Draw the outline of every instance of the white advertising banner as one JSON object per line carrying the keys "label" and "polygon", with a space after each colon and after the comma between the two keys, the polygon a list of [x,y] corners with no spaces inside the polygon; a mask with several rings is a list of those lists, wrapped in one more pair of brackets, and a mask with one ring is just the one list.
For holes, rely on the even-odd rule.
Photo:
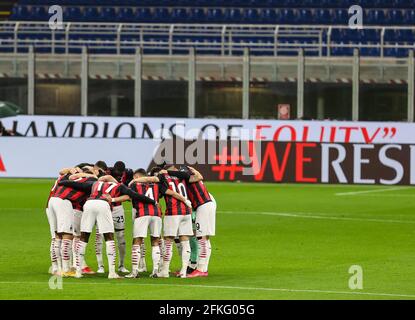
{"label": "white advertising banner", "polygon": [[148,141],[124,139],[63,139],[41,138],[26,138],[0,137],[0,177],[21,177],[44,178],[56,177],[61,168],[74,166],[79,163],[88,162],[94,163],[99,160],[105,160],[109,166],[119,160],[125,161],[130,166],[134,169],[141,168],[147,168],[152,159],[154,150],[157,148],[158,142],[154,141]]}
{"label": "white advertising banner", "polygon": [[375,122],[299,121],[259,120],[224,119],[193,119],[171,118],[97,117],[40,116],[18,116],[18,117],[2,119],[2,123],[6,129],[12,129],[27,137],[74,138],[93,138],[98,139],[102,138],[150,140],[156,138],[166,138],[171,137],[172,133],[191,141],[202,133],[204,138],[215,139],[217,135],[222,141],[231,138],[250,140],[259,139],[268,141],[293,142],[347,143],[382,144],[396,143],[405,144],[415,143],[415,123]]}

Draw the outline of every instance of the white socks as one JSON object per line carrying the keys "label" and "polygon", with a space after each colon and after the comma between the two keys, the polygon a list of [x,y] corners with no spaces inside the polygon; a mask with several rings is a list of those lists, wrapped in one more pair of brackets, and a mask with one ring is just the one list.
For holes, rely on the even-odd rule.
{"label": "white socks", "polygon": [[114,274],[115,272],[116,251],[115,245],[115,241],[113,240],[109,241],[106,241],[106,249],[108,262],[109,268],[109,274]]}
{"label": "white socks", "polygon": [[82,262],[84,259],[85,254],[86,250],[87,243],[80,240],[77,242],[76,253],[76,268],[77,274],[81,275],[82,273]]}
{"label": "white socks", "polygon": [[72,240],[68,239],[63,239],[61,243],[62,266],[63,273],[64,272],[68,272],[70,271],[71,263],[71,256],[72,244]]}
{"label": "white socks", "polygon": [[152,246],[152,256],[153,268],[153,272],[151,273],[156,273],[159,271],[160,265],[160,256],[161,258],[160,251],[160,247],[158,246]]}
{"label": "white socks", "polygon": [[191,253],[190,243],[189,240],[185,240],[187,241],[181,241],[182,253],[181,257],[182,259],[182,265],[181,272],[180,270],[181,275],[185,276],[187,272],[187,267],[189,266],[189,262]]}
{"label": "white socks", "polygon": [[103,249],[103,235],[99,233],[97,230],[95,241],[95,250],[97,261],[98,267],[102,267],[104,266],[102,253]]}
{"label": "white socks", "polygon": [[141,250],[141,255],[139,263],[139,268],[141,269],[145,269],[146,267],[145,254],[146,256],[146,247],[144,242],[142,242],[140,250]]}
{"label": "white socks", "polygon": [[51,241],[50,250],[50,255],[52,266],[52,272],[54,272],[59,271],[58,264],[57,253],[56,255],[55,248],[55,239],[54,237]]}
{"label": "white socks", "polygon": [[126,254],[126,249],[125,234],[124,230],[120,231],[117,231],[115,232],[117,240],[117,244],[119,252],[119,266],[124,266],[124,262]]}
{"label": "white socks", "polygon": [[61,244],[62,240],[60,239],[55,239],[54,246],[54,251],[56,256],[58,267],[58,271],[61,272],[62,270],[62,266],[61,249]]}
{"label": "white socks", "polygon": [[199,258],[198,265],[197,269],[202,272],[207,272],[208,256],[208,247],[207,240],[202,238],[200,239],[198,239],[199,253]]}
{"label": "white socks", "polygon": [[132,251],[131,255],[132,259],[132,272],[138,272],[140,258],[141,256],[141,251],[140,245],[133,245],[132,247]]}
{"label": "white socks", "polygon": [[164,251],[162,268],[162,272],[168,273],[169,271],[170,264],[172,257],[172,241],[169,240],[165,240],[164,243]]}

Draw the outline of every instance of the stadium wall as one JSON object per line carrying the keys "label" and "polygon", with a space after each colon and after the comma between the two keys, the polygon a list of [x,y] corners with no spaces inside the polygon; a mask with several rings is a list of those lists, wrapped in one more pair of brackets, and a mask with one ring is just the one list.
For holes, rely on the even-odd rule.
{"label": "stadium wall", "polygon": [[2,120],[4,127],[17,133],[17,137],[0,137],[0,177],[34,177],[38,178],[55,177],[60,168],[87,161],[93,162],[99,159],[104,160],[110,164],[122,159],[130,167],[148,169],[163,157],[176,163],[187,163],[199,167],[206,179],[216,181],[241,181],[264,182],[409,185],[415,185],[415,148],[414,125],[409,123],[302,121],[219,119],[140,118],[38,116],[21,116]]}

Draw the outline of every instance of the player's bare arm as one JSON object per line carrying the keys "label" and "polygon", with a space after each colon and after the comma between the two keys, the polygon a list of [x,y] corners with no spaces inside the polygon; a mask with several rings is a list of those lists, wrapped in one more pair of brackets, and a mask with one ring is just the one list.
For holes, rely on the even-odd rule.
{"label": "player's bare arm", "polygon": [[131,183],[130,184],[134,182],[141,183],[158,183],[160,178],[152,176],[144,177],[145,176],[133,179]]}
{"label": "player's bare arm", "polygon": [[59,171],[59,175],[65,175],[69,174],[73,175],[74,174],[80,173],[83,171],[80,168],[76,167],[74,168],[64,168]]}
{"label": "player's bare arm", "polygon": [[73,180],[73,181],[83,178],[97,178],[97,176],[95,176],[95,175],[82,172],[83,173],[79,173],[73,174],[69,177],[69,180]]}
{"label": "player's bare arm", "polygon": [[106,175],[101,177],[97,180],[104,182],[107,182],[118,183],[118,182],[113,176],[109,175]]}
{"label": "player's bare arm", "polygon": [[189,179],[189,182],[192,183],[197,183],[195,182],[203,181],[204,178],[202,174],[194,168],[192,167],[188,167],[192,173],[192,174]]}
{"label": "player's bare arm", "polygon": [[170,189],[168,189],[165,194],[171,196],[184,203],[190,208],[192,208],[191,202],[178,193]]}
{"label": "player's bare arm", "polygon": [[112,199],[112,202],[115,203],[119,203],[131,200],[130,196],[126,195],[122,195],[124,196],[117,197]]}

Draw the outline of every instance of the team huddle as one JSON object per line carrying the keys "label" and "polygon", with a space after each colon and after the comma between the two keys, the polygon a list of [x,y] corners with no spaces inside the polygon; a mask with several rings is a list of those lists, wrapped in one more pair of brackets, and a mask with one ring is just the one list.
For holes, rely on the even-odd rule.
{"label": "team huddle", "polygon": [[[127,278],[138,278],[140,273],[148,271],[145,257],[146,249],[144,240],[150,233],[152,265],[151,278],[168,278],[170,274],[170,264],[173,254],[173,246],[176,245],[182,262],[181,269],[174,274],[180,278],[208,277],[208,267],[211,254],[210,236],[215,236],[216,203],[203,182],[203,177],[196,169],[186,166],[177,167],[172,164],[165,164],[152,168],[148,174],[145,169],[131,170],[121,161],[116,162],[113,167],[108,167],[105,162],[99,161],[94,164],[82,163],[73,168],[62,169],[49,195],[46,212],[50,227],[51,237],[50,254],[52,266],[50,272],[55,275],[80,278],[85,274],[105,273],[103,258],[103,242],[105,241],[109,272],[108,279],[122,278],[121,273]],[[131,273],[125,266],[126,247],[125,234],[125,214],[123,206],[124,201],[132,201],[133,239],[131,254]],[[98,266],[96,273],[85,262],[85,253],[92,231],[96,225],[95,249]],[[166,202],[164,216],[160,204],[161,197]],[[116,242],[119,255],[118,273],[116,269],[116,259],[117,255]]]}

